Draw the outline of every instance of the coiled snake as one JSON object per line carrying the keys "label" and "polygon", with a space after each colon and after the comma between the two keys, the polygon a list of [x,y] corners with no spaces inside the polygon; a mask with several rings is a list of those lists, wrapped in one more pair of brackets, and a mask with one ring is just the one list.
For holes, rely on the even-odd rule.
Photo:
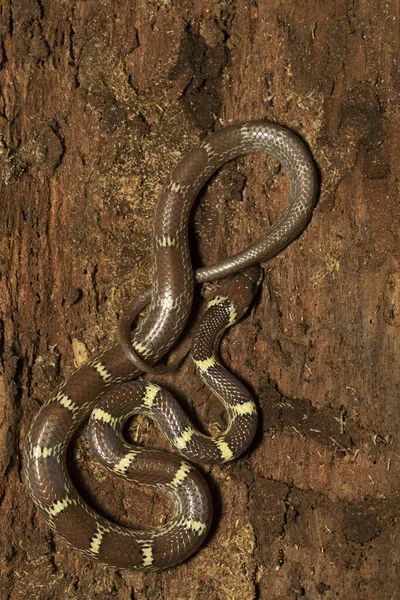
{"label": "coiled snake", "polygon": [[[129,415],[143,412],[153,417],[164,433],[180,454],[195,462],[222,463],[238,457],[250,444],[256,428],[257,416],[253,400],[245,388],[219,364],[215,356],[216,346],[224,330],[244,313],[261,278],[261,269],[255,264],[274,256],[301,232],[310,217],[315,203],[317,186],[314,164],[302,142],[285,127],[261,121],[255,121],[228,127],[213,134],[186,155],[172,172],[165,183],[156,207],[153,236],[153,284],[129,308],[121,326],[121,342],[81,367],[64,382],[53,397],[42,406],[29,429],[25,451],[25,475],[31,496],[50,526],[64,539],[87,556],[116,567],[137,570],[161,569],[177,564],[192,554],[201,544],[208,532],[212,510],[208,487],[199,472],[180,456],[128,446],[122,436],[122,425]],[[200,189],[213,173],[230,160],[250,153],[268,153],[274,155],[286,170],[289,178],[290,192],[286,207],[267,232],[243,251],[212,266],[202,268],[193,273],[188,248],[188,220],[192,205]],[[168,493],[174,501],[175,515],[166,525],[152,530],[138,531],[115,525],[99,515],[83,501],[73,485],[66,468],[66,449],[73,435],[91,412],[89,429],[91,449],[113,473],[159,488]],[[198,282],[211,281],[240,272],[225,284],[210,306],[194,334],[192,355],[200,375],[224,403],[228,411],[228,427],[222,435],[214,438],[202,435],[194,427],[169,393],[153,384],[129,381],[143,370],[157,370],[157,363],[175,343],[184,328],[192,303],[194,279]],[[133,315],[150,301],[146,317],[131,339],[130,326]]]}

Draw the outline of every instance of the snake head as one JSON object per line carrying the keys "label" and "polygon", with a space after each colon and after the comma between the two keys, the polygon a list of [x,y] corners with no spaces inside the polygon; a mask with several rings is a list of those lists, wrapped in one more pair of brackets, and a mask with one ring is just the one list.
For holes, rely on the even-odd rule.
{"label": "snake head", "polygon": [[258,288],[262,281],[263,277],[263,269],[257,264],[240,271],[228,279],[223,285],[219,293],[220,294],[229,298],[234,305],[237,315],[235,320],[239,320],[245,313],[247,311],[253,300]]}

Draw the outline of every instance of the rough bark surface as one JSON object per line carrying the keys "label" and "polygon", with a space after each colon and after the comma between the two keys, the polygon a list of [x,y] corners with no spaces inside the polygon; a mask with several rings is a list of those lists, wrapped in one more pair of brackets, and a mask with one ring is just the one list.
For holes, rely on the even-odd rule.
{"label": "rough bark surface", "polygon": [[[400,292],[399,187],[400,92],[399,0],[163,1],[98,1],[3,0],[0,7],[0,103],[1,151],[0,398],[0,586],[2,599],[236,600],[398,598],[400,578],[399,403]],[[182,154],[211,131],[229,123],[259,117],[291,126],[307,141],[320,170],[321,194],[312,221],[301,237],[265,267],[264,285],[250,316],[231,331],[223,344],[223,358],[254,392],[262,421],[252,450],[233,464],[203,470],[212,488],[216,513],[209,541],[189,562],[167,572],[144,574],[120,572],[85,559],[51,533],[34,508],[22,479],[21,454],[28,426],[41,404],[73,369],[116,339],[117,314],[151,279],[149,249],[153,206],[165,176]],[[202,194],[192,222],[195,261],[209,263],[245,246],[281,212],[287,192],[287,181],[274,160],[266,157],[250,157],[224,166]],[[93,463],[83,435],[76,442],[72,468],[82,493],[98,508],[121,522],[144,526],[161,522],[171,507],[149,490],[117,482]],[[162,379],[202,423],[215,433],[223,426],[223,410],[196,379],[188,360],[180,373]],[[150,423],[140,418],[132,424],[132,437],[144,444],[166,446]]]}

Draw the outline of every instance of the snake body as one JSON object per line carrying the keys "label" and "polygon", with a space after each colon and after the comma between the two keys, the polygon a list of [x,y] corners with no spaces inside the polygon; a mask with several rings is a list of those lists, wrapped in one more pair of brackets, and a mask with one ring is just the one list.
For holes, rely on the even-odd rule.
{"label": "snake body", "polygon": [[[209,529],[212,509],[209,492],[202,476],[187,462],[178,456],[129,447],[123,439],[121,428],[128,415],[143,412],[152,416],[179,453],[192,461],[221,463],[236,458],[248,447],[254,435],[257,417],[253,401],[245,388],[218,363],[215,348],[224,330],[243,314],[260,280],[260,269],[255,264],[274,255],[285,247],[304,228],[313,210],[317,189],[315,171],[311,158],[301,141],[287,129],[274,124],[259,121],[230,126],[213,134],[185,156],[167,179],[156,207],[153,236],[153,285],[141,295],[134,305],[135,310],[151,301],[146,317],[131,339],[130,318],[123,320],[122,341],[73,373],[37,414],[28,433],[24,462],[26,479],[32,498],[52,528],[69,543],[89,557],[117,567],[138,570],[148,570],[169,567],[185,559],[200,546]],[[250,153],[274,154],[286,169],[290,184],[289,200],[283,212],[264,235],[245,250],[213,266],[200,269],[193,274],[189,256],[187,227],[191,207],[198,192],[210,176],[229,160]],[[66,449],[73,435],[90,413],[90,441],[93,452],[114,473],[160,488],[171,495],[175,504],[175,515],[165,526],[149,531],[136,531],[115,525],[99,515],[84,502],[71,482],[66,465]],[[228,426],[223,435],[215,438],[201,435],[167,392],[150,383],[126,383],[138,375],[143,365],[154,366],[179,338],[191,308],[194,282],[211,281],[236,273],[209,307],[194,336],[192,356],[201,377],[223,401],[228,411]]]}

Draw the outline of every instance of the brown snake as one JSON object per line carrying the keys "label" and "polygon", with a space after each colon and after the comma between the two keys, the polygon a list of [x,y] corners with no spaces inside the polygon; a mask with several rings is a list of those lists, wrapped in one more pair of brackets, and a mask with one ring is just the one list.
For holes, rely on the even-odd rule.
{"label": "brown snake", "polygon": [[[315,170],[311,157],[302,142],[290,131],[276,124],[258,121],[228,127],[213,134],[186,155],[172,172],[165,183],[156,208],[153,235],[153,284],[129,308],[121,326],[122,341],[73,373],[42,407],[31,425],[25,449],[25,474],[31,496],[51,527],[70,544],[89,557],[117,567],[138,570],[162,569],[177,564],[192,554],[201,544],[209,529],[212,511],[209,491],[201,474],[179,456],[128,446],[122,435],[122,425],[129,415],[143,412],[153,418],[180,454],[196,462],[222,463],[234,459],[247,449],[254,435],[257,419],[254,403],[246,389],[218,363],[215,353],[222,332],[244,313],[260,280],[260,268],[254,265],[275,255],[301,232],[311,215],[315,203],[317,187]],[[230,160],[250,153],[266,153],[274,155],[286,170],[290,185],[290,194],[286,207],[267,232],[243,251],[212,266],[202,268],[193,273],[188,248],[188,220],[192,205],[200,189],[213,173]],[[89,433],[92,450],[108,469],[126,478],[157,487],[171,495],[175,505],[174,517],[165,525],[152,530],[138,531],[115,525],[95,512],[78,494],[67,472],[66,451],[71,438],[90,413]],[[223,402],[228,412],[228,427],[224,433],[214,438],[200,434],[194,427],[169,393],[155,385],[142,382],[127,383],[144,369],[150,371],[175,343],[184,328],[192,303],[194,280],[198,282],[211,281],[240,272],[224,284],[195,331],[192,356],[199,374]],[[146,317],[131,339],[130,325],[133,315],[150,301]]]}

